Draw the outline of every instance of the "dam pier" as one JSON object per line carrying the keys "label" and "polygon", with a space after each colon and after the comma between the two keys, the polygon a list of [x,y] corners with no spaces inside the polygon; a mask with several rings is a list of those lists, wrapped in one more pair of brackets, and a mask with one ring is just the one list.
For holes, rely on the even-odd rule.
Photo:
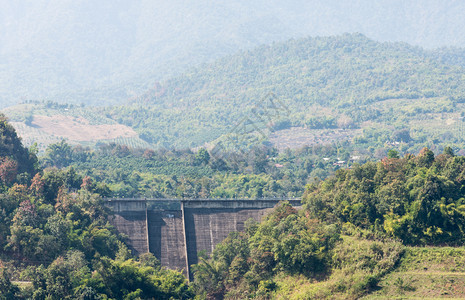
{"label": "dam pier", "polygon": [[112,210],[114,215],[111,221],[118,231],[128,237],[128,242],[132,251],[137,255],[149,252],[154,254],[160,260],[161,265],[170,269],[182,271],[187,276],[191,277],[189,266],[198,263],[198,252],[203,251],[210,255],[215,246],[227,237],[230,232],[244,230],[244,223],[249,219],[259,221],[280,202],[285,201],[296,207],[301,206],[301,200],[297,198],[283,199],[151,199],[141,198],[123,199],[114,198],[106,200],[106,206]]}

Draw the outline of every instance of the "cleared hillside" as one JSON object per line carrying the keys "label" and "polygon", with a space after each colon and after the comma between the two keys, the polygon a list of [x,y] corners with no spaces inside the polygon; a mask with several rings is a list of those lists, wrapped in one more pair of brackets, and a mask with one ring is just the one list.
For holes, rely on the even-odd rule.
{"label": "cleared hillside", "polygon": [[47,104],[41,103],[17,105],[3,110],[10,120],[10,124],[14,127],[24,144],[28,147],[36,143],[41,152],[50,144],[57,143],[64,140],[73,145],[90,146],[95,146],[99,143],[115,143],[129,146],[135,148],[151,148],[151,145],[140,139],[137,133],[131,128],[125,125],[119,124],[112,120],[93,112],[92,109],[86,109],[69,105],[60,105],[50,102]]}

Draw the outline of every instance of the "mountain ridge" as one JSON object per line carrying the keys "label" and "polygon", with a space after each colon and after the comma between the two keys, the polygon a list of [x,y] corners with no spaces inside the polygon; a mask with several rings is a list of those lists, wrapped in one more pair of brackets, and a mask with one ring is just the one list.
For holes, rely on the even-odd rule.
{"label": "mountain ridge", "polygon": [[193,3],[184,0],[162,3],[145,0],[131,1],[101,1],[97,3],[88,0],[76,2],[48,1],[21,1],[13,2],[2,0],[0,18],[0,60],[2,64],[0,71],[0,105],[4,106],[14,104],[24,100],[47,100],[98,105],[119,103],[142,92],[155,82],[183,72],[190,67],[234,53],[241,49],[246,50],[264,44],[309,36],[323,36],[339,34],[346,32],[360,32],[378,41],[402,41],[430,48],[448,46],[465,47],[464,20],[459,13],[465,9],[465,5],[459,1],[438,4],[434,2],[412,1],[406,3],[399,1],[379,1],[375,3],[365,0],[352,1],[348,4],[337,1],[311,1],[295,0],[284,3],[277,1],[260,1],[252,3],[246,1],[220,2],[197,1]]}
{"label": "mountain ridge", "polygon": [[[346,34],[333,37],[297,39],[244,51],[192,69],[183,75],[157,83],[153,89],[125,105],[102,109],[107,116],[136,129],[150,143],[167,142],[176,147],[191,146],[190,141],[198,146],[227,134],[242,118],[254,116],[251,109],[271,91],[291,110],[290,115],[272,121],[276,123],[285,122],[288,126],[307,127],[315,129],[328,128],[360,128],[364,122],[376,120],[387,125],[399,127],[406,126],[407,122],[402,125],[395,121],[401,116],[388,113],[392,102],[407,102],[416,112],[412,114],[418,119],[424,118],[419,112],[451,112],[460,105],[465,87],[462,83],[463,67],[459,64],[443,63],[437,54],[403,43],[379,43],[360,34]],[[193,136],[194,132],[210,133],[209,139]],[[168,132],[176,132],[179,136],[162,137]],[[386,106],[378,105],[385,100],[392,100]],[[406,111],[400,115],[406,116],[413,113]],[[185,143],[176,143],[183,138]],[[210,135],[215,131],[216,137]]]}
{"label": "mountain ridge", "polygon": [[[50,102],[38,102],[29,109],[18,107],[5,110],[13,122],[23,122],[37,115],[69,115],[87,118],[109,124],[119,124],[132,128],[138,135],[135,140],[125,141],[131,145],[150,145],[154,148],[209,148],[219,144],[234,148],[239,145],[251,146],[259,144],[281,148],[289,146],[335,143],[343,141],[358,141],[360,147],[384,148],[402,141],[393,133],[409,131],[403,151],[417,152],[423,147],[450,143],[459,150],[464,148],[463,126],[465,79],[460,51],[429,51],[400,42],[377,42],[360,34],[344,34],[338,36],[295,39],[242,51],[196,67],[181,75],[155,83],[152,89],[122,105],[101,108],[66,105]],[[256,130],[243,135],[238,126],[245,120],[251,121]],[[271,118],[264,116],[264,108],[262,102],[274,109],[275,115]],[[273,101],[279,101],[280,112],[273,107]],[[294,137],[285,136],[290,132],[299,133]],[[28,128],[26,124],[17,130],[21,132]]]}

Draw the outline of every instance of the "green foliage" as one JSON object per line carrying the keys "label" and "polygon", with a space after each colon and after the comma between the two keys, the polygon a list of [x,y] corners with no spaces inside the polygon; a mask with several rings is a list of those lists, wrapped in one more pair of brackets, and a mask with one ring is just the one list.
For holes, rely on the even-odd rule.
{"label": "green foliage", "polygon": [[63,168],[69,165],[71,161],[72,157],[72,149],[63,139],[60,143],[52,144],[47,147],[45,155],[42,159],[45,165],[51,167]]}
{"label": "green foliage", "polygon": [[235,295],[264,296],[268,295],[276,289],[276,285],[272,280],[273,276],[279,272],[284,272],[290,274],[303,274],[308,277],[312,277],[325,271],[331,264],[332,250],[339,239],[339,229],[335,226],[325,226],[300,214],[288,203],[284,202],[265,218],[266,220],[253,229],[248,228],[245,233],[231,233],[228,238],[218,245],[213,252],[211,260],[204,259],[197,265],[193,266],[194,276],[193,289],[199,294],[208,297],[219,297]]}
{"label": "green foliage", "polygon": [[[180,76],[164,81],[129,105],[108,108],[104,108],[102,114],[133,128],[147,141],[156,147],[202,147],[207,143],[222,142],[239,148],[268,140],[273,130],[294,127],[304,127],[312,129],[353,129],[358,128],[383,131],[384,139],[364,137],[373,145],[381,148],[386,142],[425,144],[420,136],[427,133],[426,139],[436,139],[438,143],[453,142],[463,147],[463,135],[458,129],[462,121],[455,112],[463,110],[462,95],[465,89],[462,79],[462,65],[446,64],[437,56],[419,48],[399,43],[378,43],[359,34],[345,34],[340,36],[297,39],[245,51],[196,68]],[[261,107],[263,98],[270,91],[276,94],[283,105]],[[236,126],[246,120],[253,124],[254,134],[241,134]],[[257,110],[266,110],[266,116],[257,115]],[[452,120],[454,125],[445,125]]]}
{"label": "green foliage", "polygon": [[389,150],[388,153],[388,154],[387,158],[391,159],[392,158],[399,158],[399,155],[397,151],[393,150]]}
{"label": "green foliage", "polygon": [[[359,34],[345,34],[340,36],[299,39],[274,44],[247,51],[195,68],[184,74],[156,84],[152,90],[123,106],[100,108],[84,108],[50,102],[35,105],[25,104],[8,112],[14,120],[23,122],[28,115],[53,114],[77,117],[83,116],[93,124],[125,124],[138,131],[139,137],[97,141],[97,145],[116,143],[127,147],[160,149],[165,148],[192,149],[222,144],[227,149],[249,151],[253,145],[274,145],[281,148],[296,147],[305,143],[312,145],[350,141],[353,148],[363,152],[373,146],[370,156],[376,156],[375,149],[394,149],[400,153],[417,153],[425,145],[439,154],[447,144],[456,149],[465,149],[463,112],[465,107],[462,95],[465,89],[462,78],[463,64],[446,62],[451,54],[443,49],[437,53],[398,43],[378,43]],[[60,157],[49,157],[47,164],[66,164],[70,157],[64,153]],[[40,140],[38,129],[17,123],[19,129],[37,132],[33,138]],[[264,101],[271,90],[277,96],[275,104]],[[44,149],[47,144],[57,142],[57,137],[49,137],[39,146]],[[86,146],[95,146],[94,142],[71,141]],[[56,156],[60,149],[49,149],[48,154]],[[241,133],[245,121],[251,127]],[[124,156],[123,146],[116,155]],[[319,169],[315,174],[326,175]],[[258,164],[253,171],[262,170]],[[295,134],[295,130],[301,131],[302,135]]]}
{"label": "green foliage", "polygon": [[358,299],[378,288],[377,283],[387,274],[392,271],[399,262],[404,251],[402,245],[398,242],[380,237],[376,237],[371,231],[361,230],[349,224],[344,224],[341,234],[342,239],[333,250],[332,263],[330,271],[325,273],[326,275],[311,281],[306,279],[301,276],[287,276],[280,274],[274,278],[277,283],[278,288],[273,295],[275,298],[302,299]]}
{"label": "green foliage", "polygon": [[288,204],[285,203],[275,208],[260,224],[250,223],[244,233],[232,233],[222,243],[218,244],[209,260],[202,258],[200,263],[193,266],[194,274],[193,289],[200,298],[214,298],[235,299],[239,298],[262,299],[356,299],[374,290],[381,279],[395,268],[402,256],[404,249],[400,242],[387,238],[374,231],[361,229],[347,222],[341,227],[334,224],[328,225],[308,217],[308,212],[302,211],[298,212]]}
{"label": "green foliage", "polygon": [[463,157],[456,157],[450,154],[442,154],[435,157],[432,151],[424,147],[417,157],[408,154],[402,158],[388,157],[377,163],[370,163],[360,166],[356,166],[351,170],[340,170],[332,177],[316,186],[312,186],[306,191],[305,200],[307,207],[313,216],[323,220],[330,220],[334,222],[348,222],[364,228],[372,228],[377,231],[384,232],[393,237],[402,239],[405,244],[462,244],[465,239],[463,228],[465,217],[463,209],[462,187]]}
{"label": "green foliage", "polygon": [[[69,195],[63,187],[64,180],[52,205],[44,203],[45,198],[30,195],[31,188],[16,185],[11,188],[10,195],[24,199],[14,211],[5,206],[10,213],[10,227],[2,230],[8,242],[2,255],[11,255],[33,265],[42,264],[37,268],[33,268],[24,276],[33,281],[32,299],[72,299],[86,297],[109,297],[120,299],[139,296],[145,298],[155,294],[160,299],[168,299],[172,297],[179,299],[190,297],[185,280],[182,274],[161,269],[156,259],[144,256],[141,263],[132,261],[131,254],[107,219],[108,213],[99,197],[85,189]],[[60,172],[52,169],[48,172]],[[35,181],[41,181],[40,177]]]}
{"label": "green foliage", "polygon": [[3,114],[0,114],[0,189],[8,188],[13,183],[14,183],[18,174],[23,174],[26,182],[36,173],[35,166],[37,159],[34,152],[29,152],[22,144],[20,139],[12,126],[7,121]]}
{"label": "green foliage", "polygon": [[188,290],[185,278],[180,273],[159,269],[155,269],[149,266],[141,266],[140,263],[132,260],[120,261],[114,261],[107,258],[103,258],[96,263],[95,270],[88,284],[95,289],[98,293],[106,295],[111,298],[120,299],[135,299],[138,297],[145,299],[155,298],[158,299],[186,299],[192,296]]}
{"label": "green foliage", "polygon": [[7,269],[1,266],[0,271],[0,300],[20,299],[22,298],[20,294],[20,289],[10,281],[10,276]]}
{"label": "green foliage", "polygon": [[[349,156],[348,144],[306,147],[296,150],[290,150],[279,153],[276,149],[267,147],[252,147],[249,152],[233,151],[211,153],[202,148],[196,154],[190,150],[165,150],[133,149],[114,144],[101,146],[98,150],[85,149],[81,147],[73,147],[71,153],[71,168],[50,173],[46,168],[47,186],[44,187],[48,199],[53,199],[56,195],[48,193],[49,185],[54,192],[64,179],[67,188],[76,189],[82,187],[77,183],[90,180],[92,191],[104,196],[123,197],[161,197],[226,198],[245,197],[250,198],[273,197],[297,197],[301,195],[307,183],[317,177],[321,179],[341,167],[334,163],[338,155]],[[89,177],[88,179],[77,176],[76,171]],[[321,159],[325,155],[329,161]]]}
{"label": "green foliage", "polygon": [[194,160],[194,164],[208,164],[209,160],[210,160],[210,156],[208,152],[205,148],[201,148],[197,153],[195,156]]}
{"label": "green foliage", "polygon": [[[105,186],[101,184],[94,184],[91,178],[80,175],[72,166],[66,169],[49,168],[44,170],[32,170],[30,174],[36,174],[31,181],[21,182],[17,178],[2,187],[4,192],[0,194],[0,257],[8,263],[8,268],[0,264],[0,299],[133,299],[154,297],[158,299],[186,299],[191,297],[185,278],[181,273],[163,269],[155,258],[148,255],[143,256],[140,261],[134,261],[128,247],[123,243],[123,239],[109,223],[109,210],[105,206],[101,196],[95,192],[105,191]],[[13,276],[17,278],[20,271],[9,266],[20,266],[20,270],[26,268],[21,275],[21,279],[32,282],[30,288],[20,289],[9,280]],[[57,149],[71,155],[73,150],[62,141]],[[11,147],[12,151],[28,153],[25,149]]]}
{"label": "green foliage", "polygon": [[137,299],[137,297],[144,299],[187,299],[192,297],[184,277],[179,273],[167,270],[131,259],[123,260],[113,260],[107,257],[96,258],[90,263],[85,259],[85,255],[79,251],[68,251],[66,255],[56,258],[48,267],[30,268],[25,272],[25,276],[32,279],[34,288],[33,299],[39,299],[43,297],[54,299]]}

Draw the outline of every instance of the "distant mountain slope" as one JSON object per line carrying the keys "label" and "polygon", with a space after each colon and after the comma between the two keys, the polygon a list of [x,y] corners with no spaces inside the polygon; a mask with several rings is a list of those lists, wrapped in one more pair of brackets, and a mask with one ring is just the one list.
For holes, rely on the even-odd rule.
{"label": "distant mountain slope", "polygon": [[62,105],[55,103],[49,102],[47,103],[34,103],[17,105],[4,109],[3,112],[8,116],[10,123],[15,129],[25,146],[30,146],[35,143],[39,151],[44,151],[49,144],[57,143],[64,139],[71,145],[92,146],[102,143],[114,143],[129,146],[135,148],[151,148],[151,145],[139,138],[137,133],[133,129],[115,122],[96,113],[91,109],[87,109],[70,105]]}
{"label": "distant mountain slope", "polygon": [[340,34],[344,32],[361,32],[376,40],[403,41],[427,47],[452,46],[465,47],[465,3],[461,1],[415,1],[386,0],[378,1],[360,0],[343,2],[334,0],[248,1],[243,0],[229,1],[188,1],[184,0],[164,1],[135,0],[73,1],[44,0],[36,1],[16,1],[0,0],[0,106],[11,105],[27,99],[62,101],[91,104],[115,103],[138,94],[153,85],[155,81],[177,74],[189,67],[244,49],[250,49],[259,45],[307,36]]}
{"label": "distant mountain slope", "polygon": [[[332,37],[299,39],[256,48],[203,65],[175,78],[162,82],[149,92],[133,101],[131,105],[104,109],[107,116],[136,129],[145,140],[158,146],[195,147],[227,135],[245,117],[259,121],[253,112],[254,107],[270,92],[274,93],[282,105],[279,117],[269,121],[275,122],[273,129],[284,129],[294,126],[315,129],[372,129],[382,127],[387,132],[409,127],[420,141],[431,138],[430,132],[423,132],[434,124],[436,132],[455,131],[462,121],[460,114],[465,93],[465,73],[463,67],[443,62],[430,52],[402,43],[378,43],[358,33]],[[258,125],[264,128],[265,123]]]}

